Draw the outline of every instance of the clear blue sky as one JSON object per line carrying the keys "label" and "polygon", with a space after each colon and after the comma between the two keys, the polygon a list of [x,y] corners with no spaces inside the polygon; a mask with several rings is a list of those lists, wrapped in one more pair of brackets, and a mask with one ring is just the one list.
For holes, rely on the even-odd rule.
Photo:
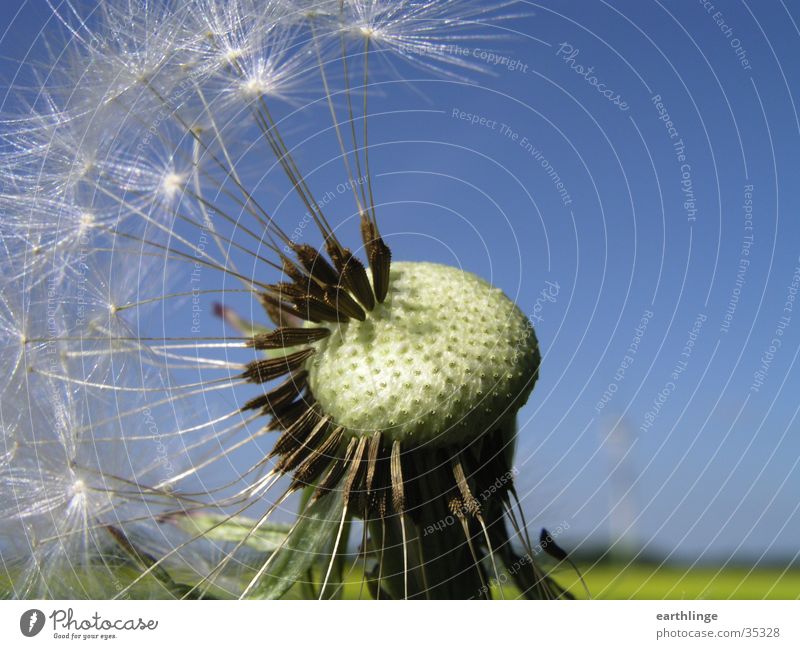
{"label": "clear blue sky", "polygon": [[[519,3],[528,15],[502,24],[503,42],[470,42],[465,57],[479,63],[486,49],[509,58],[468,83],[407,71],[416,84],[390,84],[372,103],[373,170],[382,224],[396,257],[459,264],[505,289],[534,320],[544,355],[541,380],[520,417],[519,480],[532,524],[554,527],[567,520],[566,546],[592,545],[625,536],[628,546],[683,559],[790,558],[800,549],[800,369],[800,304],[786,307],[800,262],[800,4],[780,1],[571,1]],[[10,81],[47,16],[45,2],[7,2],[0,7],[0,30],[11,23],[0,44],[4,82]],[[322,170],[313,181],[319,194],[341,182],[339,170]]]}

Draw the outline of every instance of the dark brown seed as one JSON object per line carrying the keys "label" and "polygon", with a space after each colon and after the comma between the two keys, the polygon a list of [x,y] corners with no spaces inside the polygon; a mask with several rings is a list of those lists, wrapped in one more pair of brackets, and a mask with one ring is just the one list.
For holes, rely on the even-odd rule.
{"label": "dark brown seed", "polygon": [[287,260],[283,266],[284,272],[292,281],[292,285],[298,289],[298,293],[303,294],[311,294],[321,298],[324,294],[324,290],[318,281],[308,275],[291,261]]}
{"label": "dark brown seed", "polygon": [[303,267],[323,284],[334,285],[338,283],[338,273],[322,255],[318,250],[307,244],[295,244],[293,249]]}
{"label": "dark brown seed", "polygon": [[303,316],[297,308],[286,303],[266,293],[260,293],[259,299],[266,313],[275,324],[280,327],[298,327],[304,320]]}
{"label": "dark brown seed", "polygon": [[266,431],[280,430],[284,430],[290,426],[309,408],[315,404],[313,397],[306,393],[300,396],[296,401],[284,403],[279,407],[270,408],[265,414],[272,414],[272,419],[266,427]]}
{"label": "dark brown seed", "polygon": [[388,294],[390,279],[391,251],[389,247],[385,245],[382,239],[378,239],[375,243],[367,248],[368,256],[373,278],[373,284],[375,288],[376,299],[382,303]]}
{"label": "dark brown seed", "polygon": [[341,286],[337,286],[328,290],[325,294],[325,301],[339,312],[343,313],[349,317],[362,321],[366,320],[366,315],[364,311],[355,299]]}
{"label": "dark brown seed", "polygon": [[345,483],[349,493],[360,499],[366,493],[365,482],[367,467],[367,450],[369,441],[367,437],[360,437],[351,464],[353,468],[352,476],[348,476],[349,485]]}
{"label": "dark brown seed", "polygon": [[331,331],[326,328],[296,328],[282,327],[270,332],[258,334],[248,341],[248,346],[252,347],[258,350],[276,349],[314,343],[330,335]]}
{"label": "dark brown seed", "polygon": [[304,370],[291,376],[278,387],[267,393],[251,399],[242,406],[241,410],[245,411],[247,410],[264,409],[268,412],[285,404],[292,400],[304,390],[307,384],[307,372]]}
{"label": "dark brown seed", "polygon": [[364,215],[361,221],[361,231],[366,250],[372,276],[374,293],[377,301],[382,303],[388,293],[389,285],[391,258],[391,250],[384,242],[374,223]]}
{"label": "dark brown seed", "polygon": [[460,519],[464,517],[465,507],[464,502],[458,497],[454,497],[449,499],[448,504],[448,508],[452,514],[456,516]]}
{"label": "dark brown seed", "polygon": [[365,490],[368,494],[371,492],[376,469],[376,465],[381,444],[381,432],[375,432],[370,438],[367,459],[367,469],[365,477]]}
{"label": "dark brown seed", "polygon": [[298,421],[297,424],[286,431],[276,443],[276,448],[280,446],[282,450],[282,456],[276,467],[280,472],[287,473],[292,471],[309,457],[313,450],[325,440],[330,428],[330,422],[328,417],[316,420],[312,417],[308,417]]}
{"label": "dark brown seed", "polygon": [[290,488],[294,490],[314,483],[328,464],[333,460],[335,461],[334,454],[339,446],[342,439],[343,429],[338,426],[318,448],[312,450],[312,453],[299,465],[294,474],[294,478]]}
{"label": "dark brown seed", "polygon": [[461,494],[464,508],[470,515],[475,516],[480,515],[480,506],[477,499],[473,495],[468,485],[464,470],[460,460],[457,457],[453,459],[453,470],[456,483]]}
{"label": "dark brown seed", "polygon": [[379,447],[379,453],[376,459],[374,475],[370,489],[371,489],[369,500],[371,516],[374,518],[384,518],[388,511],[388,504],[390,501],[390,459],[388,451],[383,445],[381,440]]}
{"label": "dark brown seed", "polygon": [[339,274],[340,279],[339,283],[345,286],[364,307],[370,312],[375,306],[374,295],[365,270],[363,263],[353,255],[349,249],[343,248],[337,243],[329,239],[326,245],[329,254]]}
{"label": "dark brown seed", "polygon": [[342,323],[346,322],[350,319],[346,314],[329,304],[310,295],[307,295],[293,300],[297,308],[302,314],[305,319],[315,322],[335,322]]}
{"label": "dark brown seed", "polygon": [[315,407],[311,407],[306,409],[285,428],[283,433],[279,437],[269,455],[269,457],[274,457],[291,453],[299,445],[303,444],[311,430],[318,424],[321,418]]}
{"label": "dark brown seed", "polygon": [[277,299],[292,302],[297,298],[305,296],[308,292],[303,287],[293,283],[283,282],[272,284],[266,285],[266,288],[274,294]]}
{"label": "dark brown seed", "polygon": [[302,285],[310,281],[310,277],[305,272],[292,261],[290,259],[283,257],[283,261],[282,266],[284,274],[294,283]]}
{"label": "dark brown seed", "polygon": [[246,369],[240,376],[250,382],[257,383],[263,383],[300,368],[305,361],[315,353],[315,349],[311,348],[292,353],[284,357],[272,359],[266,359],[253,361],[247,364]]}
{"label": "dark brown seed", "polygon": [[392,493],[392,503],[394,510],[397,514],[402,514],[405,509],[405,497],[403,477],[401,462],[401,450],[399,441],[394,441],[392,446],[391,455],[390,466]]}
{"label": "dark brown seed", "polygon": [[343,488],[343,506],[347,507],[353,482],[356,476],[360,460],[356,456],[358,449],[364,449],[361,443],[365,439],[352,437],[349,442],[343,457],[334,459],[331,464],[328,471],[319,482],[311,500],[316,500],[335,488],[346,472],[347,476]]}

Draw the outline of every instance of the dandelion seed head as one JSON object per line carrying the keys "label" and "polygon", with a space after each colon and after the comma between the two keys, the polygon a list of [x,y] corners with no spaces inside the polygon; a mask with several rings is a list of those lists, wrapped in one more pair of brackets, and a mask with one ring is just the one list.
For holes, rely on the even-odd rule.
{"label": "dandelion seed head", "polygon": [[[474,489],[491,482],[483,466],[505,446],[515,412],[526,401],[538,373],[537,341],[524,315],[502,293],[468,273],[432,264],[394,262],[379,230],[372,185],[370,165],[367,118],[372,111],[370,90],[389,54],[430,69],[471,66],[448,48],[478,20],[486,4],[467,0],[188,0],[184,1],[110,0],[88,10],[68,1],[54,8],[67,42],[49,41],[47,51],[63,51],[29,109],[2,124],[0,259],[4,278],[0,298],[0,373],[7,385],[0,398],[0,518],[23,562],[15,592],[24,595],[108,596],[110,584],[96,568],[111,557],[143,568],[137,546],[158,557],[149,578],[183,561],[183,573],[197,571],[199,594],[224,582],[228,594],[249,594],[239,573],[264,573],[264,558],[241,544],[217,544],[213,534],[197,530],[191,547],[174,521],[187,519],[183,507],[216,512],[260,506],[282,476],[292,477],[289,492],[315,484],[314,502],[333,489],[344,492],[328,512],[337,520],[399,516],[400,525],[413,497],[406,486],[421,475],[403,475],[406,453],[413,454],[412,468],[429,463],[428,445],[454,459],[436,478],[454,493],[439,495],[441,508],[470,500],[469,487],[454,474],[456,466],[478,476]],[[284,125],[301,112],[285,108],[300,101],[326,102],[358,210],[367,264],[338,239],[339,225],[320,195]],[[325,240],[321,249],[297,244],[280,227],[270,191],[262,191],[266,151],[270,170],[281,172]],[[205,317],[210,302],[240,293],[263,308],[279,329],[238,316],[228,304],[218,310],[225,322]],[[465,443],[484,450],[460,464]],[[79,577],[67,586],[52,578],[68,571]],[[262,445],[262,437],[277,429],[281,437]],[[239,455],[256,459],[240,471]],[[362,500],[374,477],[374,499]]]}
{"label": "dandelion seed head", "polygon": [[244,56],[244,50],[240,48],[234,47],[228,47],[223,50],[222,55],[223,59],[225,63],[230,64],[234,63]]}
{"label": "dandelion seed head", "polygon": [[256,98],[263,95],[268,95],[272,93],[275,87],[274,83],[269,77],[269,76],[259,72],[256,76],[246,79],[242,83],[242,91],[245,96],[251,98]]}
{"label": "dandelion seed head", "polygon": [[187,179],[186,175],[174,172],[169,172],[165,174],[161,184],[161,190],[168,199],[172,200],[180,193],[183,191]]}
{"label": "dandelion seed head", "polygon": [[93,212],[86,210],[80,216],[78,221],[81,231],[85,231],[88,230],[96,225],[97,221],[95,214]]}
{"label": "dandelion seed head", "polygon": [[85,92],[78,94],[77,101],[92,113],[100,106],[121,105],[128,109],[134,106],[141,112],[146,105],[155,106],[146,90],[152,87],[167,96],[184,79],[187,71],[192,69],[192,37],[185,28],[190,3],[178,8],[169,3],[131,1],[102,3],[92,10],[83,11],[71,4],[56,13],[68,38],[68,54],[71,73],[83,82]]}
{"label": "dandelion seed head", "polygon": [[371,48],[385,56],[394,55],[417,67],[448,76],[454,76],[454,68],[477,70],[483,69],[461,53],[468,42],[479,37],[474,28],[493,14],[500,20],[508,17],[495,11],[509,3],[484,3],[473,0],[346,0],[338,17],[341,31],[355,39],[368,42]]}
{"label": "dandelion seed head", "polygon": [[398,262],[392,265],[391,289],[385,303],[373,311],[364,322],[352,321],[318,344],[318,350],[309,362],[309,384],[318,402],[334,421],[351,431],[368,435],[379,429],[390,438],[405,442],[447,444],[476,438],[513,415],[528,399],[538,374],[539,353],[533,329],[524,314],[505,295],[470,273],[438,264]]}

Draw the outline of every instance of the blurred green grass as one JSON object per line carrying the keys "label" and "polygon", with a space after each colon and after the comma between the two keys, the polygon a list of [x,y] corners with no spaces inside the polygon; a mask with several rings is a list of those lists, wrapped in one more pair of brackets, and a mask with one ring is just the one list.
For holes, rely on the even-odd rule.
{"label": "blurred green grass", "polygon": [[[734,567],[662,565],[642,563],[619,564],[602,563],[579,566],[592,598],[608,600],[648,599],[656,600],[713,599],[800,599],[800,569]],[[562,569],[554,575],[561,584],[568,587],[578,599],[586,599],[587,595],[581,584],[572,573]],[[353,574],[349,576],[344,592],[345,599],[359,599],[360,584]],[[502,592],[507,600],[519,597],[519,591],[512,586],[505,585]],[[499,590],[495,586],[493,593],[496,599],[500,598]]]}
{"label": "blurred green grass", "polygon": [[[800,599],[800,569],[735,566],[719,567],[702,565],[693,567],[639,563],[623,564],[606,563],[580,567],[593,597],[599,599]],[[571,584],[573,592],[580,596],[577,586]],[[568,583],[562,575],[561,583]]]}
{"label": "blurred green grass", "polygon": [[[733,566],[720,567],[705,565],[692,567],[668,564],[602,562],[591,564],[578,564],[593,599],[619,600],[636,599],[671,600],[720,599],[800,599],[800,568],[761,567]],[[369,598],[368,589],[361,586],[361,571],[355,566],[346,576],[342,595],[344,599]],[[152,580],[129,594],[131,598],[169,599],[175,596]],[[560,568],[553,575],[561,585],[568,587],[577,598],[584,600],[587,596],[574,572]],[[516,599],[521,593],[507,582],[502,590],[505,599]],[[7,598],[13,591],[7,575],[0,582],[0,591]],[[134,573],[120,567],[119,582],[128,583]],[[288,598],[302,598],[303,590],[296,586],[288,594]],[[495,599],[500,599],[500,593],[495,585],[493,592]],[[217,592],[218,596],[226,597],[223,593]]]}
{"label": "blurred green grass", "polygon": [[[664,600],[699,599],[800,599],[800,568],[786,569],[777,567],[761,568],[752,568],[745,566],[697,566],[663,565],[644,563],[616,564],[612,563],[578,565],[593,599],[617,600],[640,599]],[[561,585],[567,586],[578,599],[587,599],[587,594],[573,572],[560,570],[553,575]],[[360,590],[360,575],[350,574],[345,580],[344,599],[358,599]],[[518,598],[520,594],[516,588],[507,584],[503,588],[503,594],[506,599]],[[494,586],[493,593],[495,599],[500,599],[500,591]]]}

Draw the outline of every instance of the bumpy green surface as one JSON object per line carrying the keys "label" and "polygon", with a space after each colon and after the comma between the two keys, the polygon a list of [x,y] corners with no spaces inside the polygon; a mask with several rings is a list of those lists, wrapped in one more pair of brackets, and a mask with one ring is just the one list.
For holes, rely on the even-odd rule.
{"label": "bumpy green surface", "polygon": [[450,444],[472,439],[510,417],[525,403],[533,387],[539,362],[538,346],[533,329],[525,315],[503,293],[471,273],[432,263],[396,262],[392,265],[390,291],[385,302],[369,313],[365,322],[352,321],[337,328],[331,336],[317,345],[317,352],[308,363],[310,386],[321,407],[339,424],[358,436],[380,430],[389,438],[406,442]]}

